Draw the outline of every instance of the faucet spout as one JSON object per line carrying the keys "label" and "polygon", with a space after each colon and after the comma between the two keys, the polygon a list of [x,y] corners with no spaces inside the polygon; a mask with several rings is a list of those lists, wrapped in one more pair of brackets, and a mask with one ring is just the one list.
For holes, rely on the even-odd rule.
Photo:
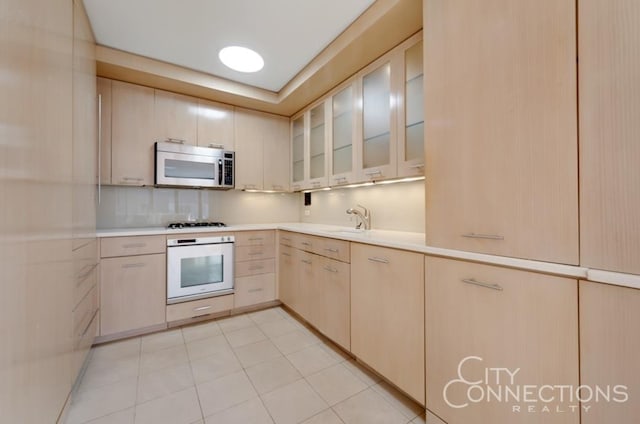
{"label": "faucet spout", "polygon": [[347,209],[346,214],[354,214],[360,218],[360,222],[356,225],[356,229],[360,229],[363,225],[365,230],[369,230],[371,227],[371,217],[370,212],[367,208],[363,206],[358,204],[357,207],[362,208],[363,212],[355,208],[351,208]]}

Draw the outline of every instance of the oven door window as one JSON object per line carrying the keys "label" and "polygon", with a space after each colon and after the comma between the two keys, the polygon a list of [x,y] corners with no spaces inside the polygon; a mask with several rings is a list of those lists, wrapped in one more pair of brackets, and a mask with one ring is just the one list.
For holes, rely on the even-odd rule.
{"label": "oven door window", "polygon": [[224,255],[215,255],[217,256],[191,257],[181,259],[180,274],[180,284],[182,288],[193,287],[206,284],[220,284],[224,283]]}

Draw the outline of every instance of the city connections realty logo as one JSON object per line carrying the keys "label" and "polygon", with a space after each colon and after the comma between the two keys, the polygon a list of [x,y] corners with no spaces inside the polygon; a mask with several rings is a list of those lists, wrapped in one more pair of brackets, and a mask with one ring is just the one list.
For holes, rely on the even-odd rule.
{"label": "city connections realty logo", "polygon": [[469,356],[460,360],[457,371],[457,378],[451,380],[444,386],[442,394],[445,401],[451,408],[460,409],[484,402],[503,403],[509,405],[513,413],[576,413],[581,409],[587,413],[592,408],[593,404],[603,402],[624,403],[629,400],[628,387],[624,385],[592,386],[586,385],[575,386],[571,385],[540,385],[524,384],[520,380],[520,368],[511,369],[502,367],[484,367],[482,378],[473,380],[465,376],[465,366],[477,369],[484,359],[476,356]]}

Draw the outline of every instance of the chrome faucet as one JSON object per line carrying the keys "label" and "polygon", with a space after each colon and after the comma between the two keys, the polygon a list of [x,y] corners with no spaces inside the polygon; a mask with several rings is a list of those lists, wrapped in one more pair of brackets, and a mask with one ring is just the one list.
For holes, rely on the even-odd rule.
{"label": "chrome faucet", "polygon": [[371,218],[369,210],[363,206],[358,204],[357,206],[363,209],[364,213],[359,210],[354,208],[350,208],[346,210],[346,214],[355,214],[360,218],[360,222],[356,225],[356,229],[360,229],[364,225],[364,230],[369,230],[371,227]]}

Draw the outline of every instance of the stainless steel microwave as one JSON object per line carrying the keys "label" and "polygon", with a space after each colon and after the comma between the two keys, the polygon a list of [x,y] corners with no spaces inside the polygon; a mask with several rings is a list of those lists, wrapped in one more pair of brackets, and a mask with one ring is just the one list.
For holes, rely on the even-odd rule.
{"label": "stainless steel microwave", "polygon": [[155,186],[163,186],[229,189],[234,188],[235,152],[205,147],[198,147],[184,144],[167,142],[155,142]]}

